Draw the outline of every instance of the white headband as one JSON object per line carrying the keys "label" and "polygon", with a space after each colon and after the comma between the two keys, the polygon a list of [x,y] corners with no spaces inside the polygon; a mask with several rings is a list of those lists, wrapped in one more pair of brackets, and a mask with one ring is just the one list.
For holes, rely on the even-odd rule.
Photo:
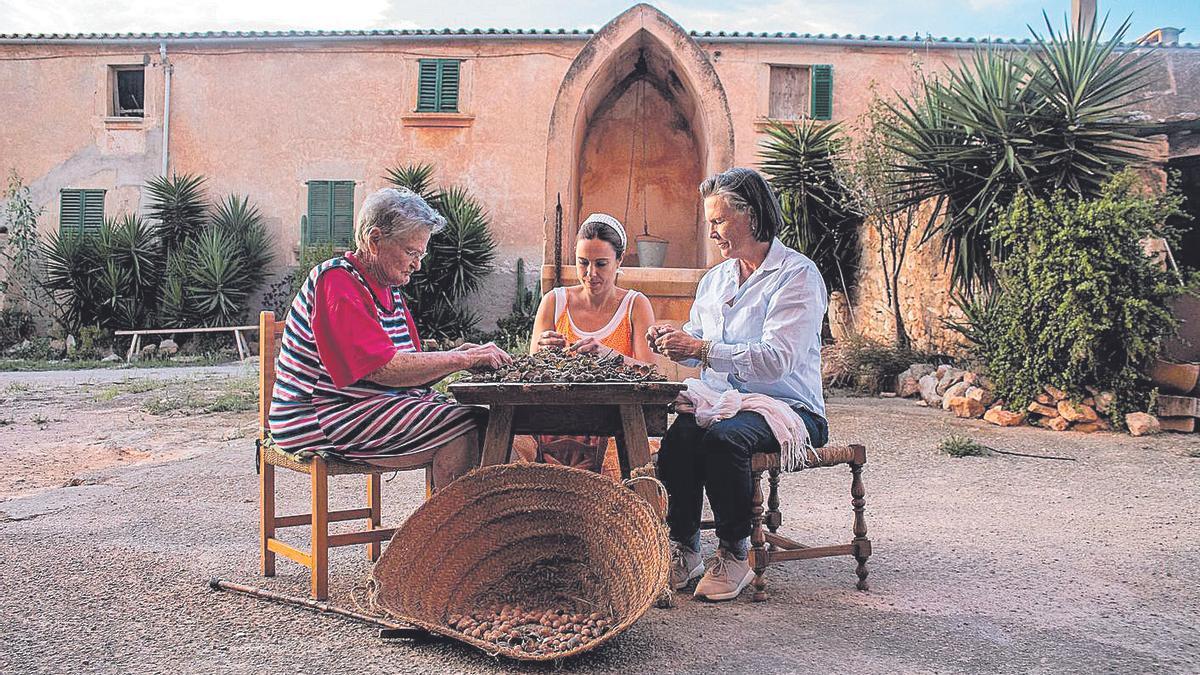
{"label": "white headband", "polygon": [[581,228],[591,222],[596,222],[604,224],[613,229],[617,234],[621,242],[622,250],[628,250],[627,240],[627,236],[624,228],[618,220],[607,214],[599,213],[590,214],[581,226]]}

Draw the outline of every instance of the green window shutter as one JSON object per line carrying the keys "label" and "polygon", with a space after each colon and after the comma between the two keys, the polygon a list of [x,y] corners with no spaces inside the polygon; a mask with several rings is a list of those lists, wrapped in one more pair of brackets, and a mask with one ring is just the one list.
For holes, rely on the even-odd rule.
{"label": "green window shutter", "polygon": [[303,244],[311,244],[332,243],[331,225],[332,221],[332,185],[330,181],[308,181],[308,240]]}
{"label": "green window shutter", "polygon": [[353,235],[354,181],[337,181],[332,183],[331,211],[332,215],[331,240],[335,245],[350,247],[353,245]]}
{"label": "green window shutter", "polygon": [[460,80],[460,61],[453,59],[419,59],[419,74],[417,112],[457,112]]}
{"label": "green window shutter", "polygon": [[831,120],[833,104],[833,82],[831,65],[814,65],[811,69],[811,118],[818,120]]}
{"label": "green window shutter", "polygon": [[104,202],[105,190],[82,190],[83,196],[82,223],[82,232],[89,234],[98,233],[104,224]]}
{"label": "green window shutter", "polygon": [[83,194],[83,190],[63,189],[60,193],[60,214],[59,225],[60,233],[69,233],[78,234],[82,232]]}
{"label": "green window shutter", "polygon": [[439,61],[435,59],[420,59],[419,64],[419,80],[417,112],[434,112],[438,111],[440,75]]}
{"label": "green window shutter", "polygon": [[99,232],[104,223],[104,202],[105,190],[99,189],[62,189],[60,193],[60,232],[78,234],[93,234]]}
{"label": "green window shutter", "polygon": [[438,98],[438,110],[444,112],[458,112],[458,99],[460,76],[460,62],[456,60],[442,60],[441,65],[441,79]]}

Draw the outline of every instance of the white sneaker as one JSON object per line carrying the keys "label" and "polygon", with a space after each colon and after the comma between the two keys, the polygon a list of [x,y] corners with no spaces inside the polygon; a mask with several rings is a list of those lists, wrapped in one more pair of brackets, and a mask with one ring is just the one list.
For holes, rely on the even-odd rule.
{"label": "white sneaker", "polygon": [[678,590],[686,586],[693,580],[702,576],[705,569],[703,559],[700,553],[678,542],[672,541],[670,547],[671,564],[670,569],[670,585],[673,590]]}
{"label": "white sneaker", "polygon": [[741,560],[723,549],[718,549],[717,553],[705,563],[707,570],[694,591],[694,597],[714,601],[734,600],[753,579],[755,574],[747,559]]}

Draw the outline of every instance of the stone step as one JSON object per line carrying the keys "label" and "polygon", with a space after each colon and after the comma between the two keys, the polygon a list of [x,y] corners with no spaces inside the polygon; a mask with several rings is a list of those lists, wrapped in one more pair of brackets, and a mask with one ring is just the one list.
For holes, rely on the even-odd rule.
{"label": "stone step", "polygon": [[1159,420],[1162,431],[1168,431],[1184,433],[1195,433],[1197,426],[1197,419],[1193,417],[1160,417]]}
{"label": "stone step", "polygon": [[1166,361],[1159,359],[1150,367],[1148,374],[1150,378],[1164,393],[1175,394],[1191,394],[1200,395],[1200,363],[1178,363]]}
{"label": "stone step", "polygon": [[1157,415],[1161,417],[1185,417],[1196,418],[1200,417],[1200,398],[1187,396],[1180,396],[1162,395],[1158,397],[1156,411]]}

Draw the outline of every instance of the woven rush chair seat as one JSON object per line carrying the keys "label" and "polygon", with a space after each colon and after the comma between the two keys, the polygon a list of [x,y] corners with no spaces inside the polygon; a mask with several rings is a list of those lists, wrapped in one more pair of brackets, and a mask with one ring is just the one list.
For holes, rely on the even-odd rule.
{"label": "woven rush chair seat", "polygon": [[[779,452],[754,453],[751,458],[752,492],[752,521],[750,561],[755,574],[753,600],[760,601],[767,600],[765,572],[770,565],[788,561],[834,556],[852,556],[856,561],[857,588],[864,591],[869,589],[867,561],[872,552],[870,540],[866,537],[865,508],[865,489],[860,474],[866,462],[866,448],[860,445],[822,447],[816,451],[817,455],[802,471],[848,464],[851,474],[852,538],[849,544],[818,546],[807,546],[776,533],[782,523],[779,494],[781,459]],[[764,471],[769,475],[769,491],[765,511],[761,484]],[[702,522],[702,529],[715,529],[715,522],[710,520]]]}
{"label": "woven rush chair seat", "polygon": [[[380,465],[332,460],[319,456],[300,460],[280,451],[270,439],[268,418],[271,399],[276,377],[275,362],[281,348],[284,322],[275,320],[274,312],[263,311],[259,319],[259,434],[256,453],[256,465],[259,475],[260,525],[259,532],[261,574],[274,577],[276,556],[281,555],[310,569],[310,595],[318,601],[328,598],[328,556],[330,548],[365,544],[367,558],[373,562],[379,558],[383,542],[391,538],[396,529],[382,527],[382,474],[403,470],[425,469],[427,497],[432,488],[432,452],[399,460],[397,465]],[[275,500],[275,472],[277,468],[305,474],[310,478],[310,512],[303,514],[277,516]],[[329,476],[361,475],[366,477],[366,506],[362,508],[329,510]],[[303,551],[276,538],[277,529],[308,526],[312,534],[309,551]],[[330,522],[363,520],[366,529],[354,532],[329,534]]]}
{"label": "woven rush chair seat", "polygon": [[[370,609],[495,654],[521,660],[556,660],[586,652],[614,638],[642,616],[666,587],[670,565],[667,535],[659,513],[635,492],[599,474],[558,465],[522,464],[491,465],[473,471],[433,495],[404,522],[371,572]],[[503,603],[540,611],[583,606],[612,618],[611,629],[574,647],[547,652],[527,651],[520,645],[470,636],[449,626],[450,617],[485,610]],[[527,644],[536,649],[541,640],[533,635]]]}

